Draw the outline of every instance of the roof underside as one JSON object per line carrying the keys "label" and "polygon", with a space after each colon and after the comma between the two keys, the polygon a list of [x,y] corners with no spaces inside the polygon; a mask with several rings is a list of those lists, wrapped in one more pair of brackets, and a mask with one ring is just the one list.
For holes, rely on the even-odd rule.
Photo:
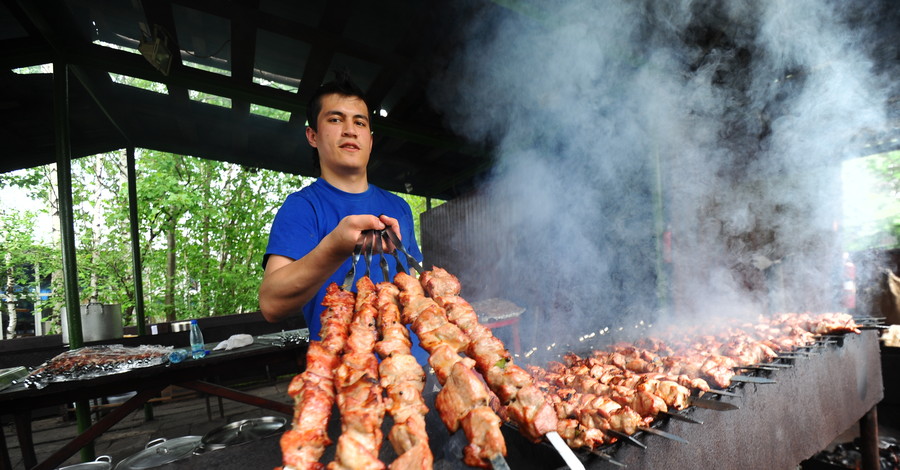
{"label": "roof underside", "polygon": [[[4,144],[0,173],[56,162],[53,74],[21,75],[11,70],[45,63],[68,64],[71,154],[74,158],[135,146],[308,176],[314,175],[310,148],[304,139],[305,110],[310,94],[336,70],[346,70],[363,89],[374,111],[375,146],[369,168],[369,180],[384,189],[449,200],[474,188],[494,163],[489,148],[475,146],[449,131],[444,118],[428,99],[433,78],[440,77],[464,42],[461,25],[476,16],[502,12],[542,18],[559,5],[531,0],[375,1],[275,0],[0,0],[0,138]],[[873,45],[881,71],[896,70],[900,55],[896,44],[898,15],[890,0],[880,0],[874,4],[883,11]],[[731,47],[727,27],[712,16],[680,38],[702,50]],[[157,70],[137,48],[157,41],[173,52],[168,75]],[[112,73],[166,85],[167,95],[117,83]],[[230,99],[230,108],[212,105],[191,98],[198,92]],[[255,106],[274,108],[291,117],[287,121],[261,116],[250,111]],[[894,123],[900,115],[897,84],[887,109]],[[866,150],[891,150],[900,146],[895,134],[879,140],[888,145]],[[747,70],[735,70],[725,76],[742,77]],[[467,92],[462,85],[455,92],[464,97]]]}
{"label": "roof underside", "polygon": [[[430,107],[426,95],[429,77],[440,64],[440,58],[453,48],[453,36],[440,21],[441,9],[430,2],[407,1],[369,2],[360,0],[344,2],[275,0],[237,1],[203,0],[102,1],[98,0],[55,0],[36,2],[5,0],[0,5],[0,54],[4,68],[0,73],[0,109],[4,118],[0,133],[5,148],[0,173],[55,162],[52,74],[19,75],[11,69],[48,63],[68,64],[72,156],[76,158],[132,146],[189,155],[301,175],[313,175],[311,151],[304,137],[305,110],[309,95],[336,70],[346,70],[365,91],[374,110],[385,109],[388,117],[374,116],[375,144],[369,179],[385,189],[448,199],[468,190],[476,177],[491,165],[485,151],[471,147],[445,129],[441,116]],[[174,53],[168,75],[163,74],[137,51],[140,41],[152,42],[156,36]],[[110,73],[163,83],[169,94],[158,93],[116,83]],[[231,108],[206,104],[189,98],[194,91],[231,99]],[[251,113],[251,104],[290,112],[288,122]],[[478,8],[499,8],[488,2]],[[281,84],[280,90],[264,82]],[[219,73],[192,64],[224,71]]]}

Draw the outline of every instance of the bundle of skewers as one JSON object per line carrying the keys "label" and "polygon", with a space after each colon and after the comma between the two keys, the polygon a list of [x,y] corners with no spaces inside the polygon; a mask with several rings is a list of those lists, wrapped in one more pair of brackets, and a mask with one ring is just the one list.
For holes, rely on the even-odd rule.
{"label": "bundle of skewers", "polygon": [[[411,354],[407,325],[417,334],[421,346],[429,353],[429,365],[441,387],[433,405],[450,434],[462,429],[469,443],[463,450],[462,461],[472,467],[506,469],[506,446],[501,427],[505,420],[512,420],[529,440],[552,439],[564,454],[565,461],[579,462],[558,436],[556,413],[547,394],[536,386],[530,374],[516,365],[502,342],[480,323],[474,310],[460,295],[459,280],[440,268],[425,273],[392,232],[364,232],[351,258],[351,269],[343,286],[329,285],[324,303],[321,340],[310,342],[306,370],[293,380],[288,392],[296,402],[292,429],[284,434],[281,441],[284,469],[315,469],[326,468],[319,460],[330,443],[326,430],[332,405],[337,402],[342,424],[333,461],[326,466],[330,469],[378,469],[387,466],[378,459],[382,438],[381,423],[386,411],[395,421],[388,437],[398,457],[388,466],[392,469],[431,468],[433,462],[424,417],[428,410],[422,395],[426,379],[424,370]],[[373,255],[380,255],[385,280],[389,276],[383,249],[393,252],[399,269],[393,283],[384,282],[374,286],[368,275]],[[360,254],[365,254],[367,273],[356,282],[357,294],[350,292]],[[420,279],[409,274],[396,252],[405,253],[408,264],[419,272]]]}
{"label": "bundle of skewers", "polygon": [[[435,409],[450,434],[462,430],[468,442],[460,457],[467,466],[506,469],[507,448],[501,428],[505,423],[533,442],[549,441],[570,468],[585,468],[571,449],[581,447],[617,465],[600,447],[619,442],[645,447],[632,436],[641,431],[687,442],[658,428],[661,417],[700,423],[680,411],[692,406],[723,410],[738,408],[720,397],[737,395],[735,383],[775,383],[754,373],[791,367],[791,361],[838,336],[872,326],[859,324],[849,314],[783,314],[761,319],[756,323],[735,323],[718,334],[702,333],[647,337],[634,343],[620,343],[580,356],[570,352],[545,367],[518,367],[503,343],[481,324],[473,307],[460,295],[461,287],[457,277],[440,268],[425,272],[391,231],[364,232],[352,256],[351,270],[342,286],[328,285],[320,340],[310,342],[306,370],[293,379],[288,393],[296,400],[293,427],[281,439],[284,470],[326,468],[319,460],[331,443],[326,430],[335,401],[340,412],[341,432],[330,469],[431,469],[433,461],[424,417],[429,411],[423,396],[426,373],[410,352],[409,326],[429,356],[428,364],[441,387],[434,400]],[[379,255],[384,279],[388,279],[387,253],[394,255],[398,273],[392,281],[374,285],[368,275],[373,255]],[[388,466],[379,460],[384,413],[394,420],[388,438],[397,456]],[[356,276],[355,269],[360,256],[365,255],[366,273],[356,281],[356,294],[350,291]],[[418,279],[402,264],[398,251],[406,256],[407,264],[419,273]]]}

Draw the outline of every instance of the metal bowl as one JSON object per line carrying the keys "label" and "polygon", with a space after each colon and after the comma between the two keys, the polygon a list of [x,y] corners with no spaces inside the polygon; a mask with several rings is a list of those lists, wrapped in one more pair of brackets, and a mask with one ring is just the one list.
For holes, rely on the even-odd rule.
{"label": "metal bowl", "polygon": [[247,419],[231,423],[209,431],[201,440],[201,447],[204,451],[220,449],[228,446],[256,440],[281,432],[286,428],[287,420],[281,417],[268,416],[257,418]]}
{"label": "metal bowl", "polygon": [[94,461],[80,463],[68,466],[58,468],[57,470],[112,470],[111,457],[107,455],[98,456]]}
{"label": "metal bowl", "polygon": [[160,438],[150,441],[144,449],[128,457],[120,462],[115,468],[117,470],[135,470],[153,468],[191,456],[200,444],[201,436],[185,436],[171,439]]}

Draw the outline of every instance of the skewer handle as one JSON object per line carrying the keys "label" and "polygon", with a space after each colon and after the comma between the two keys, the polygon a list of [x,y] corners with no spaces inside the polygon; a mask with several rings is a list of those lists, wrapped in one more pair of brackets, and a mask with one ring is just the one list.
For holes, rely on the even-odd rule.
{"label": "skewer handle", "polygon": [[683,438],[674,434],[662,431],[654,428],[646,427],[638,427],[638,430],[651,434],[686,444],[690,443]]}
{"label": "skewer handle", "polygon": [[356,267],[366,239],[368,230],[361,232],[361,233],[352,255],[351,258],[351,266],[349,271],[345,278],[342,286],[343,290],[348,291],[352,288],[356,272]]}
{"label": "skewer handle", "polygon": [[596,456],[604,460],[609,463],[619,467],[626,467],[627,465],[621,462],[612,459],[612,457],[605,453],[597,450],[592,450],[591,453]]}
{"label": "skewer handle", "polygon": [[616,431],[611,429],[608,429],[603,431],[610,436],[616,437],[616,438],[625,443],[646,450],[647,446],[632,436],[627,434],[623,432]]}
{"label": "skewer handle", "polygon": [[411,268],[414,268],[420,275],[424,273],[422,266],[417,262],[413,256],[406,251],[398,236],[394,232],[390,230],[386,230],[385,233],[387,233],[391,241],[397,249],[406,256],[408,262]]}
{"label": "skewer handle", "polygon": [[678,413],[674,413],[666,411],[659,411],[657,415],[665,416],[671,419],[677,420],[694,424],[703,424],[703,422]]}
{"label": "skewer handle", "polygon": [[511,470],[503,455],[498,454],[490,459],[491,465],[494,470]]}
{"label": "skewer handle", "polygon": [[572,450],[564,441],[556,431],[552,431],[545,434],[545,435],[563,459],[570,469],[575,470],[585,470],[583,463],[579,460]]}

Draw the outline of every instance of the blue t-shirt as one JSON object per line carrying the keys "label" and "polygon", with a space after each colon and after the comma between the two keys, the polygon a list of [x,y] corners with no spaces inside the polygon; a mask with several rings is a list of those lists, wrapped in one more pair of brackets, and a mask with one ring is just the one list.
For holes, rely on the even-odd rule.
{"label": "blue t-shirt", "polygon": [[[270,254],[280,255],[293,259],[300,259],[308,253],[348,215],[369,214],[377,216],[383,214],[397,219],[400,225],[403,247],[421,263],[422,257],[416,241],[411,209],[403,199],[371,184],[364,193],[348,193],[336,188],[320,177],[314,183],[288,196],[274,219],[263,263],[264,268]],[[322,304],[327,286],[333,282],[342,284],[352,265],[349,257],[302,309],[304,318],[313,340],[318,340],[321,327],[320,315],[325,308]],[[374,254],[370,268],[370,277],[374,284],[384,281],[378,256]],[[418,344],[418,339],[412,333],[413,354],[421,364],[426,364],[428,355]],[[361,255],[356,268],[356,280],[365,274],[365,258]],[[386,254],[390,271],[390,282],[397,271],[394,257]],[[405,256],[399,254],[405,264]]]}

